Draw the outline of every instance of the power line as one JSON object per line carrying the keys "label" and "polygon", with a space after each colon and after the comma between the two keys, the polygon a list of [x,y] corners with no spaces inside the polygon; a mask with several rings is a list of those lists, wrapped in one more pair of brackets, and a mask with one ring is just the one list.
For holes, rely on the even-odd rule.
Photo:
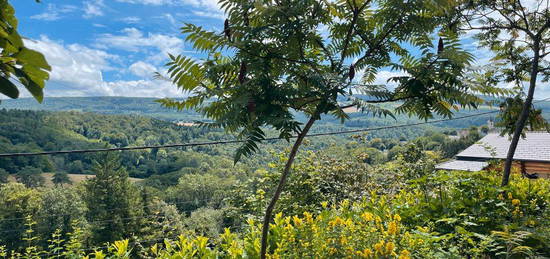
{"label": "power line", "polygon": [[[95,149],[73,150],[50,151],[26,153],[6,153],[0,154],[0,158],[9,157],[22,157],[29,156],[52,155],[64,154],[85,153],[120,151],[152,149],[172,148],[179,147],[190,147],[214,145],[219,145],[241,143],[246,142],[243,140],[228,140],[226,141],[203,142],[160,145],[143,146],[129,147],[105,148]],[[498,110],[474,114],[451,118],[428,121],[406,124],[402,124],[369,128],[321,133],[317,133],[306,135],[308,137],[326,136],[344,134],[364,132],[375,131],[390,129],[423,125],[443,122],[463,119],[491,114],[500,112]],[[283,138],[274,137],[263,139],[263,141],[282,140]],[[536,103],[543,102],[549,100],[550,98],[546,98],[532,103]],[[297,136],[293,136],[290,138],[297,138]]]}
{"label": "power line", "polygon": [[[226,141],[200,142],[194,143],[186,143],[162,145],[139,146],[131,147],[104,148],[96,149],[71,150],[51,151],[24,153],[6,153],[0,154],[0,158],[9,157],[24,157],[29,156],[52,155],[64,154],[85,153],[120,151],[152,149],[172,148],[181,147],[193,147],[200,146],[219,145],[241,143],[246,141],[242,140],[228,140]],[[364,132],[375,131],[398,128],[416,126],[456,120],[480,116],[500,112],[498,111],[491,111],[489,112],[480,113],[445,119],[436,120],[407,124],[402,124],[369,128],[321,133],[317,133],[306,135],[306,137],[313,137],[334,135]],[[263,141],[282,140],[283,138],[274,137],[263,139]],[[295,138],[298,136],[293,136],[290,138]]]}
{"label": "power line", "polygon": [[[163,201],[165,202],[167,206],[172,205],[176,205],[195,204],[203,202],[208,202],[214,200],[212,199],[204,199],[200,200],[186,201],[173,202],[169,202]],[[50,214],[39,216],[32,216],[30,217],[34,220],[41,219],[53,218],[55,217],[74,216],[74,213],[66,213],[62,214]],[[8,218],[0,219],[0,223],[7,221],[25,220],[28,217],[14,217],[12,218]],[[162,204],[152,204],[138,207],[144,209],[149,208],[153,208],[157,206],[162,206]],[[105,209],[104,211],[114,212],[123,210],[126,208],[114,208],[110,209]],[[92,223],[97,221],[91,221],[87,223]],[[0,233],[4,233],[2,232],[0,231]],[[86,213],[88,212],[83,212]]]}

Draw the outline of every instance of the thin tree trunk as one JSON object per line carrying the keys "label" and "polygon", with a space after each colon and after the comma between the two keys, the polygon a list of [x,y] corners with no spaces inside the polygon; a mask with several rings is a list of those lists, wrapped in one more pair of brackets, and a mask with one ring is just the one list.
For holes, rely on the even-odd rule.
{"label": "thin tree trunk", "polygon": [[275,192],[266,210],[263,222],[262,231],[261,250],[260,255],[261,259],[265,259],[267,250],[267,240],[269,229],[269,225],[271,221],[274,207],[280,196],[283,190],[285,183],[290,171],[298,150],[304,139],[306,135],[309,131],[311,127],[317,119],[317,115],[313,115],[306,124],[297,138],[292,148],[277,187]]}
{"label": "thin tree trunk", "polygon": [[530,83],[527,97],[523,106],[521,114],[516,123],[516,127],[512,139],[508,152],[504,170],[502,178],[501,186],[505,186],[508,185],[513,159],[520,137],[529,115],[535,90],[538,71],[539,59],[540,58],[539,49],[540,40],[536,39],[533,46],[534,56],[530,76]]}

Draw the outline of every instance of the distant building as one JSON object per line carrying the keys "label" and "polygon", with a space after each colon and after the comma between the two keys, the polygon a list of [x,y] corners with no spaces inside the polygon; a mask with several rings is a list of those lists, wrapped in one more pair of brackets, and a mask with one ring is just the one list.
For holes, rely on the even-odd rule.
{"label": "distant building", "polygon": [[490,118],[487,122],[487,126],[490,131],[491,131],[495,128],[494,125],[494,121],[491,119]]}
{"label": "distant building", "polygon": [[[498,160],[502,161],[506,159],[511,140],[508,136],[501,136],[496,133],[489,133],[475,144],[456,155],[454,160],[448,161],[437,165],[435,169],[448,170],[477,171],[482,170],[488,166],[488,160]],[[534,175],[544,178],[550,178],[550,133],[544,132],[528,132],[525,139],[520,138],[514,157],[514,167],[519,169],[525,175]]]}
{"label": "distant building", "polygon": [[173,123],[177,125],[177,126],[190,127],[197,126],[197,124],[193,122],[177,121]]}

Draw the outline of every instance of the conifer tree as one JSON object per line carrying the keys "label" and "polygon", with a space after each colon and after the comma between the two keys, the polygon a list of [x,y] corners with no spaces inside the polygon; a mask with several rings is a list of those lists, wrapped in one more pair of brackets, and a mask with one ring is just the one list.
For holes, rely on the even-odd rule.
{"label": "conifer tree", "polygon": [[85,191],[84,200],[88,208],[88,219],[92,224],[92,230],[93,234],[92,239],[96,244],[101,244],[105,242],[110,242],[123,239],[138,231],[138,227],[137,221],[142,212],[139,194],[137,190],[128,179],[128,173],[120,164],[120,159],[117,154],[110,152],[100,154],[94,165],[93,170],[95,177],[86,181],[84,185]]}

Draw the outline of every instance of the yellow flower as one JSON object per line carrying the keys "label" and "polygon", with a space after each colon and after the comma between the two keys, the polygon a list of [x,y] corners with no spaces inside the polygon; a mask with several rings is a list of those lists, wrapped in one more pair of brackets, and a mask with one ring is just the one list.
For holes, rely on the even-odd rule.
{"label": "yellow flower", "polygon": [[344,224],[344,220],[338,216],[336,216],[336,218],[328,223],[331,227],[336,227],[334,226],[342,225]]}
{"label": "yellow flower", "polygon": [[381,241],[380,241],[374,245],[374,248],[377,253],[382,254],[383,254],[384,242],[382,239]]}
{"label": "yellow flower", "polygon": [[392,242],[388,242],[386,245],[386,254],[391,254],[395,248],[395,244]]}
{"label": "yellow flower", "polygon": [[373,254],[372,250],[367,248],[362,251],[357,251],[357,254],[362,257],[365,258],[370,258]]}
{"label": "yellow flower", "polygon": [[343,245],[347,245],[348,243],[348,238],[347,240],[346,236],[342,236],[340,240],[340,243]]}
{"label": "yellow flower", "polygon": [[374,215],[372,213],[366,212],[362,214],[362,218],[366,221],[372,221],[374,219]]}
{"label": "yellow flower", "polygon": [[344,223],[347,227],[349,227],[353,226],[353,221],[352,220],[348,218]]}
{"label": "yellow flower", "polygon": [[387,232],[389,235],[393,235],[397,234],[398,230],[398,226],[396,221],[393,221],[389,223]]}
{"label": "yellow flower", "polygon": [[394,220],[399,221],[397,222],[401,221],[401,219],[400,215],[396,214],[394,216]]}
{"label": "yellow flower", "polygon": [[326,209],[328,206],[328,202],[324,201],[322,202],[321,203],[322,207]]}
{"label": "yellow flower", "polygon": [[508,199],[513,199],[512,193],[509,192],[508,195]]}
{"label": "yellow flower", "polygon": [[255,225],[255,223],[254,219],[250,218],[248,220],[247,218],[247,223],[251,226]]}
{"label": "yellow flower", "polygon": [[518,199],[514,199],[513,198],[512,203],[514,206],[519,206],[520,204],[520,200]]}
{"label": "yellow flower", "polygon": [[307,223],[311,223],[313,222],[313,218],[312,214],[308,212],[304,212],[303,214],[305,218]]}
{"label": "yellow flower", "polygon": [[341,203],[341,207],[346,208],[348,207],[350,203],[349,200],[345,199],[347,200],[343,200]]}
{"label": "yellow flower", "polygon": [[408,250],[405,250],[401,251],[401,252],[398,258],[399,259],[408,259],[412,258],[410,256],[410,252]]}
{"label": "yellow flower", "polygon": [[293,215],[293,219],[294,225],[299,226],[303,223],[302,219],[298,218],[300,217],[294,216]]}
{"label": "yellow flower", "polygon": [[498,197],[499,200],[504,200],[504,198],[502,194],[499,194]]}

